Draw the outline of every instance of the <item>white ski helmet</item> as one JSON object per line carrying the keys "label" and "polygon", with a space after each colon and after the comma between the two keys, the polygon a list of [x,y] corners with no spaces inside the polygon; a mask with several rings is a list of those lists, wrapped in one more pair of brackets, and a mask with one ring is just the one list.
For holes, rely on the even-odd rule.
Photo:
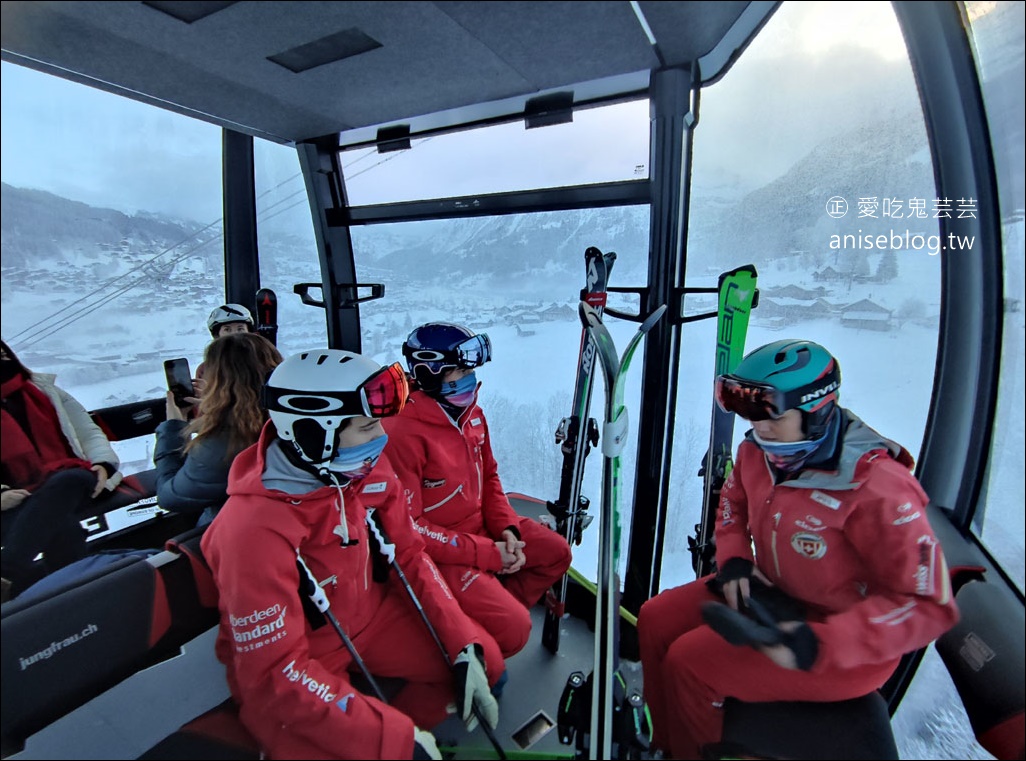
{"label": "white ski helmet", "polygon": [[344,350],[317,349],[290,356],[274,369],[264,389],[264,402],[280,439],[292,442],[299,457],[312,464],[322,464],[332,459],[336,452],[337,432],[345,419],[360,416],[379,418],[398,414],[405,404],[409,391],[405,373],[399,363],[384,367],[364,356]]}
{"label": "white ski helmet", "polygon": [[252,331],[254,323],[251,313],[246,307],[235,303],[230,303],[216,307],[210,314],[207,321],[208,330],[215,339],[218,335],[218,332],[221,326],[229,323],[244,322],[249,326],[250,331]]}

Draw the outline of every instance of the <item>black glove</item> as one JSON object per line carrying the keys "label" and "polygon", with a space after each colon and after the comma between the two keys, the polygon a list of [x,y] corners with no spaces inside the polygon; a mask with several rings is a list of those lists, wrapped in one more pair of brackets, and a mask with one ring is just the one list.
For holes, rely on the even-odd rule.
{"label": "black glove", "polygon": [[741,646],[747,645],[755,648],[782,645],[794,652],[797,667],[802,670],[810,670],[818,655],[818,641],[809,625],[802,621],[798,627],[790,631],[783,630],[767,608],[753,596],[748,602],[748,609],[754,614],[754,619],[719,603],[707,602],[702,604],[702,617],[709,626],[732,645]]}
{"label": "black glove", "polygon": [[457,711],[466,725],[468,731],[473,731],[479,722],[472,709],[476,708],[483,719],[493,730],[498,724],[498,703],[490,691],[484,666],[483,650],[480,645],[473,644],[465,647],[457,657],[453,665],[456,691]]}
{"label": "black glove", "polygon": [[715,577],[717,582],[722,586],[724,582],[746,578],[750,579],[753,575],[754,565],[752,561],[739,557],[733,557],[726,561]]}
{"label": "black glove", "polygon": [[[744,578],[749,578],[750,599],[755,598],[761,603],[771,616],[774,623],[782,621],[802,621],[806,619],[805,604],[789,596],[778,587],[766,585],[754,572],[754,566],[751,561],[736,556],[726,562],[721,572],[706,582],[707,588],[714,594],[724,598],[723,587],[724,583]],[[750,606],[743,596],[738,595],[739,608],[744,612],[750,610]]]}

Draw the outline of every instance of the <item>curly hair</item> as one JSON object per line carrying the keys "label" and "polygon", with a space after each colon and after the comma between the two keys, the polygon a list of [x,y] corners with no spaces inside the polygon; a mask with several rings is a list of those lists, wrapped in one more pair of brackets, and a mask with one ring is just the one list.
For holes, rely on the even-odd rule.
{"label": "curly hair", "polygon": [[199,415],[185,430],[186,439],[191,438],[183,451],[187,452],[200,441],[209,436],[228,434],[226,460],[230,462],[239,452],[255,443],[268,416],[261,402],[262,390],[268,376],[284,359],[275,346],[261,335],[254,333],[239,333],[220,337],[211,342],[205,351],[203,377],[206,383],[199,407]]}

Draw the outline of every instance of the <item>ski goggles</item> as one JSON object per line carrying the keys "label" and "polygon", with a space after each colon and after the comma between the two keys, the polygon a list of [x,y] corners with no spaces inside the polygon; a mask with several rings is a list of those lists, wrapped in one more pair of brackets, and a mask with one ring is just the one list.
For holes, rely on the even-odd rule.
{"label": "ski goggles", "polygon": [[406,375],[400,363],[394,363],[372,374],[354,391],[329,391],[309,392],[270,387],[265,388],[265,401],[267,410],[311,417],[349,417],[362,416],[380,418],[396,415],[402,410],[408,398],[409,388]]}
{"label": "ski goggles", "polygon": [[473,369],[481,366],[492,359],[491,343],[487,334],[481,333],[466,339],[452,348],[444,350],[424,348],[411,351],[408,355],[411,360],[411,365],[425,363],[435,373],[440,372],[439,368],[454,366],[463,369]]}
{"label": "ski goggles", "polygon": [[715,380],[715,398],[718,405],[724,412],[732,412],[749,421],[761,421],[771,419],[779,419],[790,408],[786,394],[772,385],[740,379],[731,375],[720,375]]}
{"label": "ski goggles", "polygon": [[457,355],[457,363],[461,368],[472,369],[481,366],[491,360],[492,352],[490,339],[484,332],[469,338],[454,348]]}
{"label": "ski goggles", "polygon": [[362,395],[366,416],[378,418],[396,415],[403,409],[409,394],[409,388],[406,374],[400,363],[396,362],[384,368],[369,378],[357,389],[357,393]]}

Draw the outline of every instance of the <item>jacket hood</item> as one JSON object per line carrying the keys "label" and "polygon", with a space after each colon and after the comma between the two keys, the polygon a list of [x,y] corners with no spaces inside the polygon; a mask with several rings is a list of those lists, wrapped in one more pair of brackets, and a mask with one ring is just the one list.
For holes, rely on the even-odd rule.
{"label": "jacket hood", "polygon": [[[292,501],[294,497],[312,495],[323,490],[333,490],[334,487],[326,485],[314,476],[290,465],[285,466],[287,471],[290,467],[293,472],[279,473],[275,470],[274,477],[287,475],[297,484],[308,481],[310,488],[304,492],[295,491],[291,489],[287,492],[279,489],[268,489],[263,480],[269,464],[269,450],[278,440],[277,431],[269,420],[264,426],[257,443],[240,452],[236,457],[229,473],[227,494],[232,496],[257,494]],[[284,455],[280,458],[275,458],[276,467],[280,470],[280,464],[284,459]]]}
{"label": "jacket hood", "polygon": [[[898,443],[883,436],[847,409],[837,408],[842,416],[840,435],[842,440],[839,460],[835,471],[820,470],[812,466],[801,471],[797,477],[783,482],[779,485],[794,488],[837,490],[848,490],[858,488],[861,483],[856,472],[860,461],[869,452],[882,450],[889,457],[911,470],[914,465],[914,459],[908,451]],[[756,446],[750,429],[745,435],[745,440]]]}

